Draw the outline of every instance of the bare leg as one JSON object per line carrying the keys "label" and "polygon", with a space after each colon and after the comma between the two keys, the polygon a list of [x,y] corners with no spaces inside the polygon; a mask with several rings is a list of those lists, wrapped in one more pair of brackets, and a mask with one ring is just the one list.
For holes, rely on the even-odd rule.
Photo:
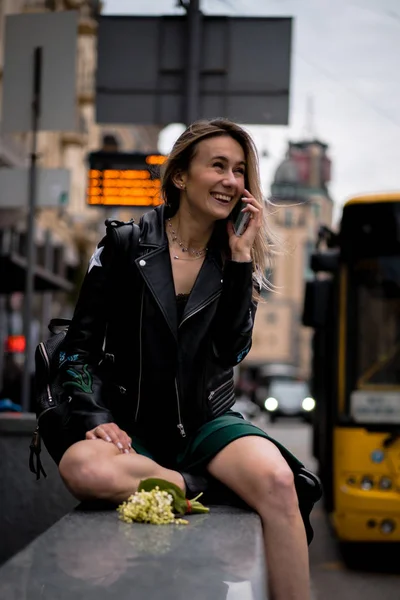
{"label": "bare leg", "polygon": [[308,551],[305,529],[299,510],[293,479],[293,474],[277,448],[270,442],[264,438],[256,436],[248,436],[236,440],[223,449],[209,464],[208,469],[210,473],[240,496],[246,503],[257,511],[262,521],[267,562],[268,581],[271,600],[310,600],[310,590]]}
{"label": "bare leg", "polygon": [[132,450],[130,454],[121,454],[114,444],[98,439],[77,442],[66,451],[59,465],[60,474],[69,491],[79,500],[101,499],[119,503],[125,500],[136,491],[141,480],[153,477],[164,479],[177,485],[185,491],[185,486],[182,476],[178,472],[162,467],[149,458],[138,454]]}

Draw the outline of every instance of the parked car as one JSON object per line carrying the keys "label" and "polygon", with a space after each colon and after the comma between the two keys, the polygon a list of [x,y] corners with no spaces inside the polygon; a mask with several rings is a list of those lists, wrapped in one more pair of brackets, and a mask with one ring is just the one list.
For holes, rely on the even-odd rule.
{"label": "parked car", "polygon": [[[272,422],[281,417],[300,417],[307,421],[311,420],[312,411],[315,409],[315,400],[310,396],[309,387],[305,381],[291,380],[279,380],[272,381],[268,388],[263,388],[265,396],[263,404],[265,409],[268,413]],[[261,392],[262,388],[260,388],[259,393]]]}

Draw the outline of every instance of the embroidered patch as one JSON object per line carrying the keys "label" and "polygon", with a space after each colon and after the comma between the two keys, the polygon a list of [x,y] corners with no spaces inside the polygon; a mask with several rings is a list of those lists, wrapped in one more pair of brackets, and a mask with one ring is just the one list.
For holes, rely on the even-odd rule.
{"label": "embroidered patch", "polygon": [[249,350],[249,348],[247,348],[239,353],[236,358],[236,362],[238,363],[242,361],[244,357],[248,354]]}
{"label": "embroidered patch", "polygon": [[60,367],[66,362],[74,362],[78,361],[79,355],[77,354],[75,354],[67,356],[65,352],[63,351],[61,351],[59,355],[59,367]]}
{"label": "embroidered patch", "polygon": [[92,385],[93,381],[92,376],[87,368],[88,366],[86,363],[83,367],[83,372],[86,377],[85,377],[75,369],[71,368],[67,369],[66,373],[71,376],[74,380],[64,382],[62,387],[70,386],[74,387],[86,393],[93,393]]}
{"label": "embroidered patch", "polygon": [[98,267],[102,267],[101,261],[100,260],[100,256],[104,248],[104,246],[96,248],[90,260],[88,269],[88,273],[90,273],[91,269],[96,266]]}

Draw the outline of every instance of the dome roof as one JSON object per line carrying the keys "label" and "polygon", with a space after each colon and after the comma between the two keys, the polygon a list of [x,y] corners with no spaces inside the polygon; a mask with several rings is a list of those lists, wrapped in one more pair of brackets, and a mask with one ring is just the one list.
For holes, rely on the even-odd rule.
{"label": "dome roof", "polygon": [[279,165],[276,171],[274,179],[274,183],[281,184],[287,183],[294,184],[300,184],[300,175],[295,161],[291,158],[287,158]]}

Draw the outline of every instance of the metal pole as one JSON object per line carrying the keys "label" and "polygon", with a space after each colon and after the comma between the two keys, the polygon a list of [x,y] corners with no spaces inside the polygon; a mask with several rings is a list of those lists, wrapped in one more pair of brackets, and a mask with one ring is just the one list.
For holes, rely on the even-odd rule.
{"label": "metal pole", "polygon": [[[48,338],[49,333],[48,326],[51,316],[53,297],[53,291],[45,291],[42,295],[42,315],[40,332],[42,341]],[[45,256],[44,265],[47,271],[53,271],[54,267],[54,252],[52,244],[52,237],[50,231],[46,229],[45,236]]]}
{"label": "metal pole", "polygon": [[0,390],[2,390],[4,381],[4,374],[5,352],[5,343],[7,336],[8,331],[7,330],[8,321],[7,316],[7,300],[5,295],[0,294]]}
{"label": "metal pole", "polygon": [[190,0],[189,4],[185,7],[187,11],[187,44],[188,56],[185,86],[186,90],[185,120],[187,125],[199,118],[199,80],[201,52],[201,34],[202,14],[200,10],[200,0]]}
{"label": "metal pole", "polygon": [[36,199],[36,181],[37,171],[36,167],[37,159],[37,136],[40,111],[41,87],[42,55],[42,47],[36,47],[34,51],[33,85],[32,108],[32,143],[31,147],[28,198],[27,235],[27,246],[26,250],[27,262],[27,267],[25,287],[24,308],[24,320],[25,354],[22,388],[22,408],[25,412],[29,410],[30,406],[31,376],[30,361],[32,351],[31,328],[34,287],[34,270],[36,262],[35,249],[35,221]]}

